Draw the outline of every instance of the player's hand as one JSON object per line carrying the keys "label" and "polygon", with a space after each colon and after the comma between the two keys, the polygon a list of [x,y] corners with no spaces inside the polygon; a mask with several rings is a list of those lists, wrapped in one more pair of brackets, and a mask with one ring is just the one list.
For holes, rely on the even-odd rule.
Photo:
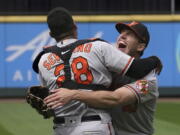
{"label": "player's hand", "polygon": [[45,98],[44,101],[47,105],[49,107],[53,109],[58,107],[61,106],[62,106],[70,102],[75,94],[75,91],[74,90],[70,90],[65,88],[61,88],[53,90],[50,91],[52,94]]}

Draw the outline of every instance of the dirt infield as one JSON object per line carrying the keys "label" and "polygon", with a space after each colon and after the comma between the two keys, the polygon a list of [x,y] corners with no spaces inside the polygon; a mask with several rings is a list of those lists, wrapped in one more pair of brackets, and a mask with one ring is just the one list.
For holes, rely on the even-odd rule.
{"label": "dirt infield", "polygon": [[180,97],[175,97],[177,98],[174,97],[172,98],[160,98],[159,97],[158,102],[178,102],[179,101],[180,103]]}
{"label": "dirt infield", "polygon": [[2,98],[1,97],[0,102],[26,102],[24,98]]}

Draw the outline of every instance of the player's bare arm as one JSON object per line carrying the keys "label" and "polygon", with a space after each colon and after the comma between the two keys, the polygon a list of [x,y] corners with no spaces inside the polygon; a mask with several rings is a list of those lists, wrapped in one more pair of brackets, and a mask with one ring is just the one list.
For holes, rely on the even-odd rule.
{"label": "player's bare arm", "polygon": [[53,90],[54,94],[53,94],[49,96],[44,100],[47,105],[52,108],[55,108],[62,105],[66,104],[72,100],[78,100],[84,102],[89,105],[94,107],[103,108],[108,108],[119,105],[120,103],[121,105],[135,103],[137,99],[136,100],[136,96],[132,91],[125,87],[120,87],[122,88],[119,88],[114,91],[92,91],[73,90],[71,90],[64,88]]}
{"label": "player's bare arm", "polygon": [[77,90],[72,90],[64,88],[61,88],[52,90],[51,89],[51,93],[54,93],[50,95],[45,98],[44,101],[47,105],[48,106],[52,108],[57,108],[55,107],[61,106],[68,103],[73,100],[74,96],[79,93],[77,92],[80,90],[75,91]]}
{"label": "player's bare arm", "polygon": [[122,88],[119,88],[114,91],[78,91],[76,95],[75,95],[73,99],[76,100],[78,100],[84,102],[89,105],[94,107],[103,108],[110,108],[118,105],[122,105],[134,103],[136,102],[136,97],[134,93],[132,91],[125,87],[120,87]]}

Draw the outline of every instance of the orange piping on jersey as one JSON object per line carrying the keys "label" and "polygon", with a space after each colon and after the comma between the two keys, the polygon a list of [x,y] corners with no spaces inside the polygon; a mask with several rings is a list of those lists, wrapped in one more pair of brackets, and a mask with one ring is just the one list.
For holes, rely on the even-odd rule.
{"label": "orange piping on jersey", "polygon": [[96,38],[90,38],[90,40],[93,40],[91,41],[98,39]]}
{"label": "orange piping on jersey", "polygon": [[51,54],[48,55],[47,60],[46,59],[43,63],[44,68],[47,68],[45,69],[50,70],[53,65],[55,65],[56,62],[60,60],[59,56],[56,55],[51,53]]}
{"label": "orange piping on jersey", "polygon": [[74,49],[73,53],[79,52],[83,52],[88,53],[91,51],[92,43],[86,43],[88,44],[83,44],[79,46]]}
{"label": "orange piping on jersey", "polygon": [[124,74],[129,66],[129,65],[132,61],[134,58],[135,57],[131,57],[125,67],[120,74],[123,75],[124,75]]}
{"label": "orange piping on jersey", "polygon": [[42,47],[44,48],[42,49],[45,49],[53,46],[51,45],[47,45]]}

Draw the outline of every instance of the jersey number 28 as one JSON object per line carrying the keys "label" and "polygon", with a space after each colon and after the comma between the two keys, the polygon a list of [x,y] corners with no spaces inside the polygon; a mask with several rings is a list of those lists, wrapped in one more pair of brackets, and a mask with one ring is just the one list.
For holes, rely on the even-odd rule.
{"label": "jersey number 28", "polygon": [[[71,62],[71,67],[74,77],[74,78],[77,83],[84,84],[91,84],[93,80],[93,76],[91,71],[90,71],[87,59],[83,57],[79,56],[79,57],[73,59],[72,64]],[[56,66],[55,71],[54,73],[56,77],[58,76],[57,80],[56,81],[59,87],[60,85],[61,87],[61,83],[65,80],[65,76],[64,75],[60,75],[60,74],[63,70],[64,68],[64,64],[59,64],[61,65]]]}

